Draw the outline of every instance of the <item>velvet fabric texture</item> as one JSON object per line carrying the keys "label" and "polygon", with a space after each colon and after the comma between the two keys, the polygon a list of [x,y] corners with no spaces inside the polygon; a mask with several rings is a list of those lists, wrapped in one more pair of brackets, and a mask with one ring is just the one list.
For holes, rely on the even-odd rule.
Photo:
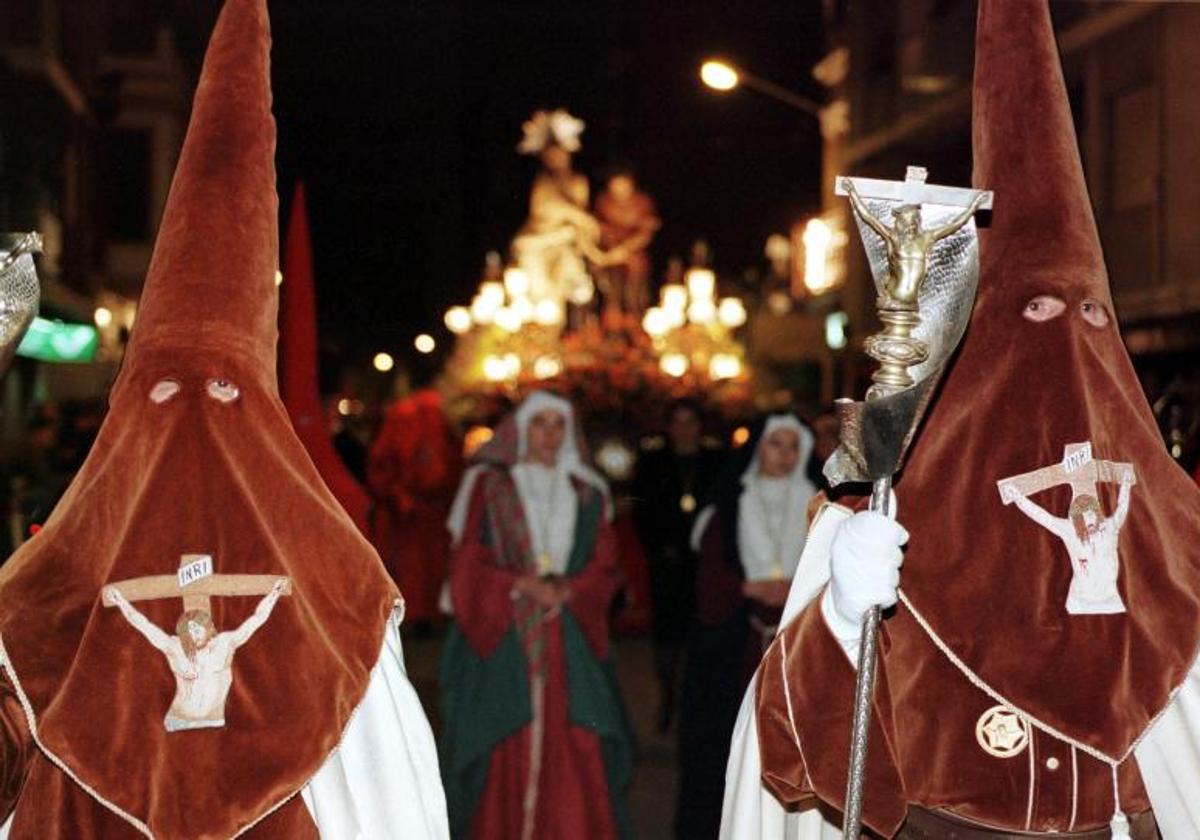
{"label": "velvet fabric texture", "polygon": [[313,257],[304,184],[297,183],[293,195],[284,254],[284,283],[280,289],[279,381],[282,400],[297,434],[326,484],[361,531],[367,533],[371,502],[366,491],[348,470],[332,444],[319,387],[318,366],[318,336]]}
{"label": "velvet fabric texture", "polygon": [[[130,345],[110,399],[110,411],[87,461],[45,527],[0,569],[0,632],[8,673],[40,748],[17,805],[13,837],[117,837],[116,824],[154,837],[312,836],[298,792],[329,756],[363,695],[398,595],[377,557],[325,485],[294,432],[277,392],[275,375],[277,227],[269,80],[269,24],[264,0],[227,0],[212,37]],[[105,586],[144,576],[174,576],[184,554],[210,554],[215,573],[287,576],[291,586],[262,625],[234,653],[223,727],[167,732],[163,716],[191,679],[183,658],[171,660],[101,598]],[[254,597],[213,594],[211,612],[217,631],[234,631],[253,614],[263,594]],[[167,643],[182,610],[179,596],[134,603]],[[281,835],[269,830],[285,820]]]}
{"label": "velvet fabric texture", "polygon": [[[1089,203],[1046,0],[981,0],[977,31],[974,112],[975,184],[995,191],[994,225],[981,233],[981,286],[970,327],[897,483],[899,519],[911,534],[900,582],[907,600],[882,627],[880,674],[865,812],[869,825],[887,835],[897,830],[907,803],[946,808],[975,821],[1012,830],[1081,830],[1103,826],[1115,806],[1104,760],[1122,761],[1169,700],[1195,660],[1200,625],[1200,492],[1167,454],[1118,333],[1099,242]],[[809,792],[839,807],[844,793],[853,673],[813,603],[776,644],[763,667],[759,721],[766,782],[787,801]],[[1119,534],[1116,584],[1125,612],[1071,614],[1066,606],[1074,574],[1065,542],[1003,499],[996,482],[1063,462],[1066,445],[1090,441],[1095,459],[1133,465],[1137,478]],[[1041,727],[1032,738],[1037,758],[993,759],[976,744],[974,724],[1000,698]],[[1077,811],[1060,790],[1064,774],[1047,773],[1041,762],[1064,749],[1078,761]],[[1063,484],[1028,494],[1039,507],[1066,521],[1073,496]],[[1130,813],[1147,804],[1131,760],[1121,766],[1121,806]],[[1110,474],[1099,482],[1100,513],[1112,523],[1118,518],[1118,487]],[[994,695],[974,686],[934,643],[934,634]],[[1062,301],[1062,313],[1048,318],[1046,295]],[[1096,751],[1097,757],[1070,747],[1070,740]],[[1093,324],[1097,311],[1108,316],[1106,325]],[[926,619],[932,634],[918,625],[917,613]]]}

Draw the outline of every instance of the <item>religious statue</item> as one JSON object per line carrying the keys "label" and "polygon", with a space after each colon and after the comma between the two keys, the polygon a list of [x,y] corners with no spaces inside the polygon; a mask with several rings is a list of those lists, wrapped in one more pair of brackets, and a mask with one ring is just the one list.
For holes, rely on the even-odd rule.
{"label": "religious statue", "polygon": [[602,264],[606,261],[599,248],[600,224],[589,211],[589,189],[587,178],[572,169],[571,155],[580,149],[579,136],[586,125],[563,109],[551,112],[538,111],[523,126],[524,137],[517,148],[520,153],[537,155],[542,166],[533,183],[527,220],[512,242],[513,257],[530,278],[530,293],[534,300],[550,299],[564,305],[569,302],[581,306],[589,304],[594,296],[594,287],[586,261]]}
{"label": "religious statue", "polygon": [[886,287],[886,308],[911,311],[917,311],[917,297],[926,275],[930,255],[935,244],[958,230],[969,221],[988,196],[985,192],[978,192],[968,207],[943,225],[929,230],[921,229],[921,210],[919,205],[903,204],[893,210],[894,226],[888,226],[872,213],[860,197],[852,181],[846,177],[843,182],[855,212],[870,228],[884,240],[886,246],[889,275]]}
{"label": "religious statue", "polygon": [[661,223],[652,199],[639,189],[631,170],[619,167],[609,175],[604,190],[596,199],[594,210],[600,224],[600,244],[605,250],[606,267],[600,271],[600,285],[606,297],[606,314],[641,313],[648,305],[650,262],[647,249]]}

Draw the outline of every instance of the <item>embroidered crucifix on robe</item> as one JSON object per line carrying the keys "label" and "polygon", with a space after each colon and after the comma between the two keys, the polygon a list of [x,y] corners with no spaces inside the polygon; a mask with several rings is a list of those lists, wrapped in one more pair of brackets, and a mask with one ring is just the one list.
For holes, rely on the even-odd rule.
{"label": "embroidered crucifix on robe", "polygon": [[[1068,552],[1073,573],[1066,604],[1069,614],[1113,614],[1127,611],[1117,588],[1119,572],[1118,539],[1129,508],[1131,488],[1137,482],[1133,464],[1093,460],[1091,443],[1066,445],[1062,462],[1030,472],[999,480],[997,485],[1004,504],[1015,504],[1024,514],[1059,538]],[[1029,496],[1060,484],[1070,484],[1072,499],[1066,518],[1055,516],[1031,500]],[[1119,483],[1120,487],[1115,511],[1107,517],[1099,498],[1097,483]]]}
{"label": "embroidered crucifix on robe", "polygon": [[[232,682],[233,655],[268,619],[279,597],[290,594],[290,578],[273,575],[213,574],[211,556],[182,555],[179,574],[135,578],[108,585],[103,590],[103,605],[117,607],[129,623],[164,655],[176,681],[176,695],[164,719],[164,726],[169,732],[225,726],[225,705]],[[233,631],[217,632],[211,613],[210,596],[246,596],[266,594],[250,617]],[[139,612],[130,602],[181,596],[183,600],[183,611],[175,626],[175,635],[169,635]]]}

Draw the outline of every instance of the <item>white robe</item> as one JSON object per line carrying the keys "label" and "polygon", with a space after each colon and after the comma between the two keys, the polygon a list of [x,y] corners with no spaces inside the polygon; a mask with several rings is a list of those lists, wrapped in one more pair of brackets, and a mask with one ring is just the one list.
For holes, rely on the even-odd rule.
{"label": "white robe", "polygon": [[[449,836],[447,812],[433,733],[415,692],[405,673],[398,621],[389,621],[381,650],[364,697],[345,730],[340,744],[300,793],[323,840],[383,840],[388,837],[409,840],[446,840]],[[0,840],[7,840],[12,817],[0,827]]]}
{"label": "white robe", "polygon": [[[1193,840],[1200,837],[1200,711],[1200,662],[1196,663],[1186,678],[1175,698],[1135,750],[1135,755],[1163,840]],[[755,710],[756,676],[746,690],[735,727],[727,769],[720,840],[841,840],[841,827],[826,821],[814,808],[799,813],[786,811],[761,782],[761,768]],[[830,552],[834,532],[852,512],[842,507],[830,505],[822,508],[814,522],[789,593],[780,627],[786,626],[823,588],[830,575]]]}

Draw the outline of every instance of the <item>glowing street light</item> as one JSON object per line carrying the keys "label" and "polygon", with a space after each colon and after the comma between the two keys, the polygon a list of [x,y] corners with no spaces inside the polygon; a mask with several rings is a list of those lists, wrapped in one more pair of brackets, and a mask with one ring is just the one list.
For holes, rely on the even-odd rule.
{"label": "glowing street light", "polygon": [[820,106],[814,101],[793,92],[777,84],[748,73],[742,68],[738,68],[726,61],[714,58],[705,61],[700,67],[700,78],[705,85],[714,90],[725,92],[742,85],[764,94],[815,117],[820,115]]}
{"label": "glowing street light", "polygon": [[414,340],[414,347],[419,353],[426,354],[432,353],[436,347],[436,341],[430,334],[419,334]]}
{"label": "glowing street light", "polygon": [[380,372],[387,372],[393,369],[394,365],[394,359],[389,353],[381,352],[375,355],[373,359],[373,364],[375,369]]}
{"label": "glowing street light", "polygon": [[728,63],[718,59],[711,59],[706,61],[701,65],[700,74],[703,83],[714,90],[723,91],[730,91],[739,84],[740,78],[738,70]]}
{"label": "glowing street light", "polygon": [[112,311],[105,307],[101,306],[96,308],[94,312],[94,321],[97,327],[102,329],[107,327],[112,323],[113,317]]}

